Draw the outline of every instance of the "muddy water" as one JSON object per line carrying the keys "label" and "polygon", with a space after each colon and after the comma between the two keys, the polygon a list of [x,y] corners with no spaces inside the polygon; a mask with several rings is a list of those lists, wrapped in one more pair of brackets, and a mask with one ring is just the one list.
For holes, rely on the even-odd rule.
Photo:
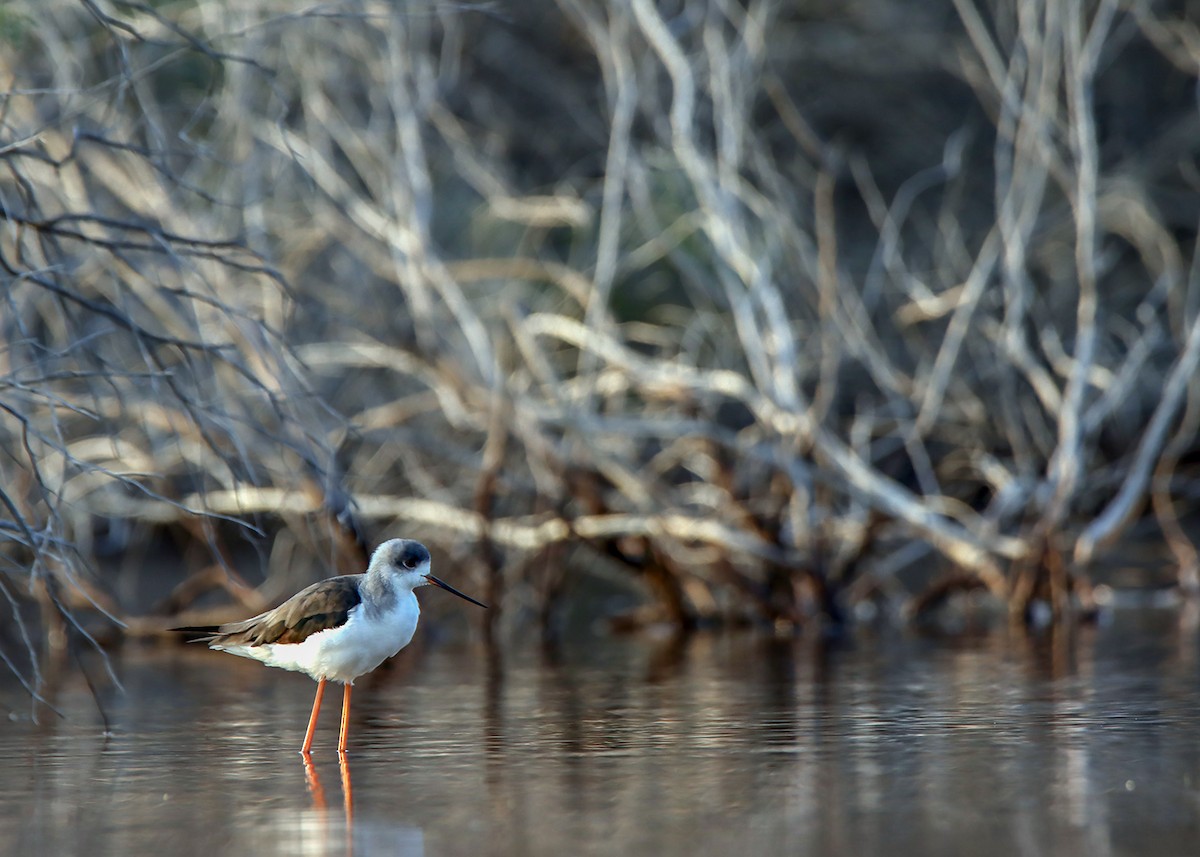
{"label": "muddy water", "polygon": [[522,646],[493,658],[481,649],[424,642],[401,654],[392,668],[356,685],[348,762],[339,766],[334,748],[340,693],[329,693],[311,767],[297,753],[315,685],[302,677],[199,649],[128,647],[111,662],[123,689],[101,682],[109,734],[79,673],[67,673],[51,693],[62,718],[42,710],[35,723],[18,687],[1,679],[0,853],[60,855],[541,854],[1102,855],[1193,854],[1200,850],[1200,688],[1196,636],[1174,612],[1122,613],[1106,626],[1066,636],[1033,638],[998,631],[969,638],[931,639],[904,632],[864,635],[832,647],[747,634],[695,638],[683,644],[645,638],[599,639],[549,652]]}

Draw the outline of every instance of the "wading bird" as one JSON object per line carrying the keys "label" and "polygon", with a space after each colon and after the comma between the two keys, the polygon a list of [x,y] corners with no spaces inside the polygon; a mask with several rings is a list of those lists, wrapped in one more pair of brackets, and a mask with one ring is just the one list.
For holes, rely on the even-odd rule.
{"label": "wading bird", "polygon": [[430,574],[431,556],[425,545],[407,539],[387,540],[374,551],[366,573],[334,577],[314,583],[275,608],[249,619],[217,626],[174,628],[199,635],[194,640],[207,643],[210,648],[261,661],[270,666],[306,673],[318,682],[315,698],[301,753],[309,757],[326,681],[343,682],[344,690],[338,753],[345,755],[351,693],[353,680],[377,667],[411,642],[419,619],[419,604],[413,590],[430,583],[483,608],[487,606],[462,593]]}

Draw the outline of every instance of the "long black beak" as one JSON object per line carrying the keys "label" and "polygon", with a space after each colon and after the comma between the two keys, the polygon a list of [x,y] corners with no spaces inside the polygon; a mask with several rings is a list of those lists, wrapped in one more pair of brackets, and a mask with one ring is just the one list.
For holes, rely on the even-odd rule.
{"label": "long black beak", "polygon": [[488,606],[464,594],[431,574],[423,576],[429,583],[439,587],[461,598],[486,609]]}

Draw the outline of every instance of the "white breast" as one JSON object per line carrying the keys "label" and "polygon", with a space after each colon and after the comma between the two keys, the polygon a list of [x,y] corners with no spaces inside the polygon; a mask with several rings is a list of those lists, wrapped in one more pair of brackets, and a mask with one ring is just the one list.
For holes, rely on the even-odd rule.
{"label": "white breast", "polygon": [[352,609],[343,625],[313,634],[300,643],[282,644],[211,646],[215,649],[258,660],[268,665],[306,673],[315,679],[326,679],[352,684],[354,679],[374,669],[409,643],[414,635],[419,615],[419,607],[415,594],[408,592],[396,599],[394,606],[384,611],[367,612],[361,604]]}

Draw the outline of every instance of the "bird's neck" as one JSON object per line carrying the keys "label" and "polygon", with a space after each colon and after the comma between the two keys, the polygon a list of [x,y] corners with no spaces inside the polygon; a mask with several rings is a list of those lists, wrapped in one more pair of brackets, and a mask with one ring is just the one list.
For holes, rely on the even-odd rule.
{"label": "bird's neck", "polygon": [[405,599],[417,600],[412,590],[399,585],[392,576],[384,571],[368,571],[362,578],[361,588],[364,598],[373,610],[387,612],[393,609]]}
{"label": "bird's neck", "polygon": [[365,574],[361,586],[366,601],[378,608],[385,611],[391,608],[403,593],[389,574],[372,570]]}

